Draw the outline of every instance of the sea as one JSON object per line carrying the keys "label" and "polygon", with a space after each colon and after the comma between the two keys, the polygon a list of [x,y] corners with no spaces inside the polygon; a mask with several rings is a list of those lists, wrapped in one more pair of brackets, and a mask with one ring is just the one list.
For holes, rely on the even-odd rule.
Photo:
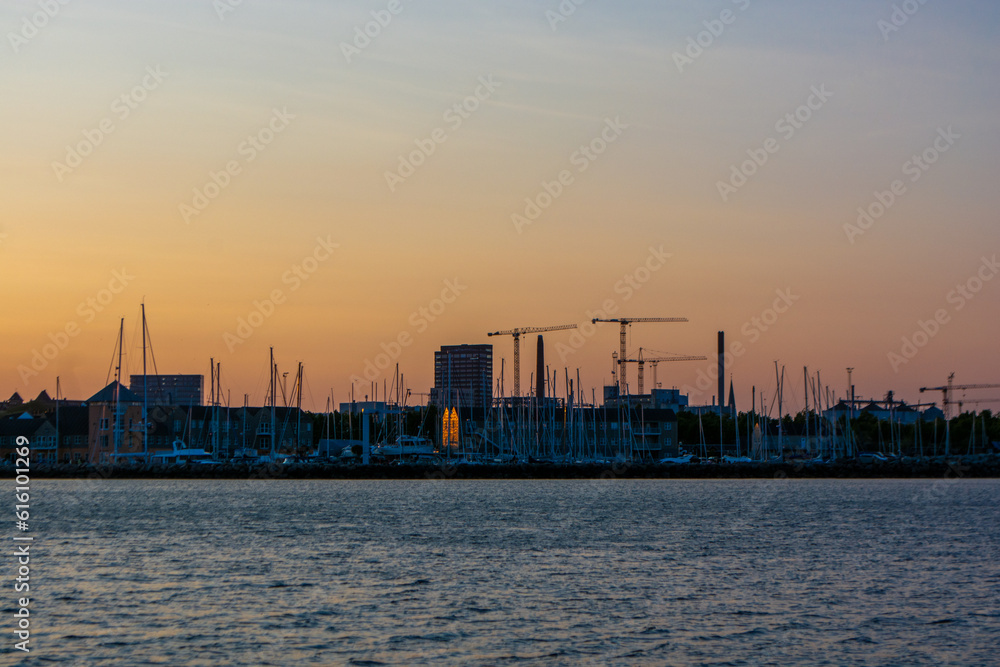
{"label": "sea", "polygon": [[[1000,481],[956,478],[931,480],[735,480],[615,479],[589,480],[32,480],[31,488],[30,654],[16,650],[13,527],[0,564],[4,580],[1,661],[5,664],[56,665],[1000,665]],[[13,503],[12,479],[1,488]]]}

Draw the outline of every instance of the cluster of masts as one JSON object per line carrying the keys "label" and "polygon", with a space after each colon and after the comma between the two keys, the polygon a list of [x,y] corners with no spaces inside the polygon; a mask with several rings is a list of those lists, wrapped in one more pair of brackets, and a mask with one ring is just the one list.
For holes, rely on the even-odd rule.
{"label": "cluster of masts", "polygon": [[[640,395],[644,393],[644,365],[649,362],[653,368],[653,387],[658,386],[656,375],[657,363],[708,360],[704,355],[680,355],[644,357],[641,346],[635,358],[629,358],[626,347],[628,327],[635,323],[682,323],[690,321],[683,317],[619,317],[615,318],[593,318],[590,324],[615,323],[620,324],[620,350],[612,355],[614,364],[613,375],[621,396],[628,395],[627,365],[633,363],[638,365],[637,389]],[[960,412],[965,405],[1000,402],[1000,398],[955,398],[955,391],[1000,388],[1000,384],[954,384],[954,373],[950,373],[946,386],[920,387],[919,392],[942,391],[942,404],[946,420],[951,417],[951,406],[957,404]],[[277,406],[277,392],[281,392],[285,407],[295,406],[301,408],[303,375],[303,365],[299,361],[293,389],[289,395],[286,384],[288,372],[283,373],[283,382],[278,381],[278,368],[271,348],[267,403],[272,406]],[[513,337],[513,396],[520,397],[520,339],[521,335],[576,329],[578,324],[523,327],[486,333],[490,336],[509,335]],[[222,405],[221,363],[211,359],[211,374],[210,404],[216,406]],[[143,302],[142,311],[143,377],[147,375],[147,349],[156,375],[156,368]],[[124,318],[122,318],[115,350],[117,363],[114,368],[115,379],[121,383],[123,345],[124,339]],[[849,395],[845,400],[852,408],[863,400],[855,397],[852,379],[853,368],[847,368]],[[813,387],[814,406],[821,402],[816,393],[819,382],[818,372]],[[813,380],[806,375],[806,400],[808,406],[809,385]],[[724,399],[720,392],[718,404],[723,405]],[[405,394],[408,398],[413,392],[406,388]],[[782,368],[782,378],[778,378],[779,388],[784,377]],[[892,391],[886,400],[892,403]],[[244,405],[250,398],[244,394]],[[868,399],[864,403],[879,402]],[[918,408],[923,404],[909,406]]]}

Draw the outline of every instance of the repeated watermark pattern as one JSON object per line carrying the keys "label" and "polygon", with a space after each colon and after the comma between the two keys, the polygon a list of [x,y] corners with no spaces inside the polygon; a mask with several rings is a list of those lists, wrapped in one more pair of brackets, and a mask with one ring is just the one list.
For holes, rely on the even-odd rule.
{"label": "repeated watermark pattern", "polygon": [[[522,213],[511,213],[511,220],[518,234],[523,233],[523,229],[538,220],[544,211],[548,209],[575,181],[574,171],[570,169],[562,169],[552,181],[543,180],[540,184],[541,188],[535,196],[525,198],[525,206]],[[599,134],[588,142],[579,146],[569,157],[569,164],[575,168],[575,173],[583,173],[602,155],[606,152],[609,146],[617,141],[629,126],[621,121],[620,116],[613,118],[606,118],[602,129]]]}
{"label": "repeated watermark pattern", "polygon": [[462,284],[458,278],[444,280],[440,295],[411,313],[407,320],[409,327],[402,330],[388,342],[384,341],[378,345],[381,351],[372,358],[366,358],[363,363],[363,370],[360,376],[356,374],[351,376],[351,385],[364,385],[377,379],[401,356],[404,350],[412,345],[415,340],[415,336],[423,333],[447,311],[448,307],[456,301],[462,293],[468,289],[468,285]]}
{"label": "repeated watermark pattern", "polygon": [[954,286],[945,296],[945,302],[951,307],[938,307],[928,319],[918,319],[914,331],[909,335],[902,336],[900,348],[887,353],[887,360],[894,372],[898,373],[900,367],[907,364],[940,333],[943,327],[951,322],[953,314],[962,310],[1000,271],[1000,264],[995,253],[990,257],[982,257],[979,267],[968,279]]}
{"label": "repeated watermark pattern", "polygon": [[[717,181],[716,187],[723,202],[727,202],[730,196],[734,194],[748,182],[781,148],[781,142],[774,137],[767,137],[759,147],[746,150],[748,159],[738,164],[731,165],[729,178],[725,181]],[[774,129],[784,141],[789,141],[813,117],[814,113],[820,110],[833,95],[824,84],[812,86],[809,94],[804,103],[791,112],[787,113],[775,122]]]}
{"label": "repeated watermark pattern", "polygon": [[34,39],[61,11],[64,6],[68,4],[70,0],[38,0],[39,11],[23,18],[20,29],[16,32],[7,32],[7,38],[15,54],[19,53],[22,47],[26,46],[30,40]]}
{"label": "repeated watermark pattern", "polygon": [[[879,219],[883,217],[894,204],[908,192],[907,183],[901,179],[896,179],[891,182],[886,190],[873,192],[874,201],[865,206],[859,206],[857,210],[858,216],[854,224],[844,223],[843,228],[849,242],[854,245],[856,239],[870,229]],[[950,150],[961,137],[950,125],[946,128],[938,128],[937,135],[930,146],[906,160],[901,167],[902,174],[908,177],[911,184],[916,182],[939,160],[942,155]]]}
{"label": "repeated watermark pattern", "polygon": [[892,34],[898,31],[909,22],[912,17],[927,3],[927,0],[904,0],[901,4],[892,4],[892,10],[888,19],[878,19],[876,25],[883,37],[883,41],[887,42]]}
{"label": "repeated watermark pattern", "polygon": [[[83,331],[79,320],[72,319],[59,329],[48,334],[48,341],[39,348],[34,348],[31,353],[31,361],[27,364],[19,364],[17,370],[22,382],[26,385],[43,371],[64,351],[69,347],[71,340]],[[75,311],[84,324],[89,324],[116,299],[136,277],[123,268],[112,272],[112,276],[107,285],[80,302]]]}
{"label": "repeated watermark pattern", "polygon": [[395,16],[399,15],[406,7],[403,0],[389,0],[385,9],[369,11],[373,19],[361,25],[355,26],[351,42],[340,41],[339,47],[347,63],[351,63],[354,57],[359,55],[373,43],[392,22]]}
{"label": "repeated watermark pattern", "polygon": [[281,284],[287,286],[287,290],[283,288],[272,289],[264,298],[253,300],[251,309],[247,315],[239,317],[233,332],[227,331],[223,333],[222,338],[229,352],[234,352],[236,348],[244,343],[277,312],[278,307],[286,303],[289,295],[295,292],[318,271],[320,266],[332,257],[339,244],[332,242],[329,234],[326,238],[317,237],[315,246],[305,257],[288,268],[280,277]]}
{"label": "repeated watermark pattern", "polygon": [[613,291],[618,297],[608,298],[602,301],[599,308],[585,311],[583,320],[572,332],[565,343],[560,341],[556,343],[555,350],[562,362],[585,346],[590,339],[598,332],[594,319],[609,319],[618,314],[621,306],[626,303],[651,280],[654,274],[662,269],[673,255],[664,251],[663,244],[657,247],[649,246],[646,259],[631,271],[627,273],[613,285]]}
{"label": "repeated watermark pattern", "polygon": [[[801,296],[792,292],[790,287],[775,290],[775,297],[770,307],[765,308],[757,315],[752,316],[742,324],[739,330],[746,342],[742,339],[732,341],[724,351],[724,363],[727,368],[732,368],[736,360],[744,355],[748,350],[748,346],[760,340],[763,334],[772,329],[783,315],[789,312],[793,305],[800,300]],[[702,396],[708,389],[717,386],[719,370],[717,359],[698,370],[694,385],[683,385],[681,391],[691,396]]]}
{"label": "repeated watermark pattern", "polygon": [[256,132],[248,136],[237,147],[236,152],[238,159],[229,160],[220,171],[209,171],[208,179],[203,186],[194,188],[191,203],[183,202],[178,205],[179,213],[186,224],[190,224],[191,220],[201,214],[232,182],[234,178],[243,172],[243,168],[253,162],[275,140],[276,136],[284,131],[296,116],[288,112],[287,107],[280,109],[272,108],[272,115],[268,122]]}
{"label": "repeated watermark pattern", "polygon": [[148,98],[150,93],[158,88],[169,74],[157,66],[146,66],[145,74],[139,83],[130,90],[116,98],[110,105],[111,115],[100,120],[95,127],[82,130],[83,139],[71,145],[66,145],[65,156],[62,162],[53,161],[51,166],[58,181],[62,182],[66,176],[82,165],[84,159],[93,154],[96,148],[104,143],[105,139],[117,129],[116,122],[124,122]]}
{"label": "repeated watermark pattern", "polygon": [[574,15],[579,7],[587,2],[587,0],[561,0],[555,10],[550,9],[545,11],[545,17],[552,31],[555,32],[560,24],[566,22],[570,17]]}
{"label": "repeated watermark pattern", "polygon": [[478,85],[472,94],[451,106],[444,112],[442,117],[448,128],[438,127],[431,131],[427,137],[414,139],[415,149],[407,153],[398,155],[398,165],[395,171],[385,171],[384,175],[390,192],[395,192],[397,187],[403,183],[419,169],[437,150],[438,146],[449,140],[449,132],[454,133],[481,107],[484,102],[488,101],[502,84],[496,81],[493,74],[478,77]]}
{"label": "repeated watermark pattern", "polygon": [[244,0],[213,0],[212,5],[220,21],[220,22],[225,20],[227,14],[235,12],[237,8],[243,5]]}
{"label": "repeated watermark pattern", "polygon": [[[728,8],[721,11],[718,17],[701,22],[705,29],[692,36],[688,37],[686,45],[683,51],[675,51],[672,56],[676,67],[681,74],[687,66],[693,65],[695,61],[723,35],[727,28],[736,22],[738,14]],[[751,0],[732,0],[733,4],[742,12],[747,10],[751,4]]]}

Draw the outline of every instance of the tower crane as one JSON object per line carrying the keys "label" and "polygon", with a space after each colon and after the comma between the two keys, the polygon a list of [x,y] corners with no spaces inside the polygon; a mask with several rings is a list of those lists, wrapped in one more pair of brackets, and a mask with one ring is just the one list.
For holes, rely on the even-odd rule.
{"label": "tower crane", "polygon": [[657,322],[661,323],[670,322],[688,322],[687,318],[623,318],[616,318],[606,319],[596,318],[592,319],[592,323],[604,322],[609,323],[620,323],[620,352],[618,360],[620,370],[619,377],[620,393],[625,396],[626,390],[626,366],[624,360],[627,360],[626,347],[626,339],[627,327],[633,323],[650,323]]}
{"label": "tower crane", "polygon": [[637,359],[625,359],[624,363],[638,363],[638,392],[640,395],[644,393],[644,363],[651,363],[653,370],[653,389],[658,386],[656,374],[657,364],[661,362],[696,361],[708,360],[706,356],[679,355],[675,356],[643,358],[642,349],[640,346]]}
{"label": "tower crane", "polygon": [[993,403],[1000,402],[1000,398],[978,399],[970,400],[965,400],[964,398],[954,401],[954,403],[957,403],[959,407],[959,412],[961,412],[963,404],[968,404],[977,405],[983,403]]}
{"label": "tower crane", "polygon": [[569,325],[561,325],[545,327],[525,327],[489,333],[487,335],[491,337],[499,335],[509,335],[513,336],[514,342],[514,352],[513,356],[514,370],[513,390],[516,397],[520,397],[519,376],[519,344],[520,336],[524,334],[529,334],[560,330],[573,329],[577,328],[576,324]]}
{"label": "tower crane", "polygon": [[421,397],[425,397],[420,405],[425,405],[430,396],[430,393],[418,392],[414,392],[408,388],[404,391],[406,391],[406,398],[410,397],[411,395],[415,395]]}
{"label": "tower crane", "polygon": [[[984,389],[993,388],[1000,388],[1000,384],[980,384],[954,385],[953,381],[955,373],[953,371],[948,377],[948,384],[943,386],[933,387],[922,387],[918,390],[922,393],[926,391],[942,391],[942,397],[943,407],[946,419],[950,419],[950,405],[958,402],[960,411],[962,403],[972,403],[972,400],[966,401],[956,401],[952,398],[954,390]],[[993,399],[980,399],[984,402]]]}

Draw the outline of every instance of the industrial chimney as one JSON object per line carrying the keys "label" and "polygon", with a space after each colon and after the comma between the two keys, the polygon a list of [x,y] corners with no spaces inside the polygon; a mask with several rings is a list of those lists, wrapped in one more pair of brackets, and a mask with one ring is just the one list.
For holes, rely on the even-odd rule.
{"label": "industrial chimney", "polygon": [[718,335],[718,394],[719,414],[721,418],[725,402],[724,383],[725,367],[724,340],[724,332],[719,330]]}
{"label": "industrial chimney", "polygon": [[539,407],[545,398],[545,372],[543,336],[539,333],[537,343],[537,357],[536,380],[536,395]]}

